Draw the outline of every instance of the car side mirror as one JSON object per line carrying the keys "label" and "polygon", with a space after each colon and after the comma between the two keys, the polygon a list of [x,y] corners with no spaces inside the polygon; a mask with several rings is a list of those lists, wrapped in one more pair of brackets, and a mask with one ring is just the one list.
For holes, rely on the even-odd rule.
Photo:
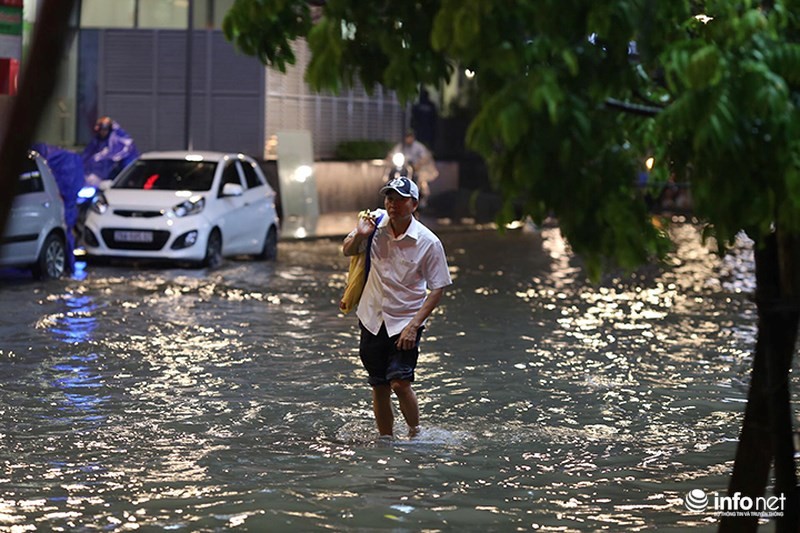
{"label": "car side mirror", "polygon": [[113,181],[111,180],[104,180],[99,183],[98,188],[101,191],[106,191],[111,188]]}
{"label": "car side mirror", "polygon": [[229,183],[225,183],[222,190],[222,195],[226,197],[229,196],[240,196],[244,193],[243,187],[239,184]]}

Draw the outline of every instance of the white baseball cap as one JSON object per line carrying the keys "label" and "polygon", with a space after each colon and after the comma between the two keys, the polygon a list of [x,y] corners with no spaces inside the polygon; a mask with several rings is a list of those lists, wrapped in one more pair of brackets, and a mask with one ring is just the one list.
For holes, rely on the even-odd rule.
{"label": "white baseball cap", "polygon": [[400,177],[390,180],[385,186],[381,188],[380,192],[385,195],[388,191],[392,190],[404,197],[411,197],[418,201],[419,199],[419,190],[417,185],[411,180],[406,177]]}

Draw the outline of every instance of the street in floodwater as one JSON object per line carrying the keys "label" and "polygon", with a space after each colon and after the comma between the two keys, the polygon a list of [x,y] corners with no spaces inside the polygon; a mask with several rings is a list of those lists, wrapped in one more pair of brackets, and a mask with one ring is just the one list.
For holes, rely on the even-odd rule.
{"label": "street in floodwater", "polygon": [[430,323],[423,342],[417,385],[425,430],[420,438],[387,444],[375,440],[369,389],[357,358],[357,319],[337,314],[347,263],[336,240],[282,242],[278,263],[230,259],[217,271],[89,265],[85,279],[35,283],[17,275],[2,279],[0,334],[0,526],[1,530],[144,531],[477,530],[715,530],[713,513],[688,511],[683,498],[694,488],[710,494],[725,490],[734,455],[756,333],[751,249],[745,240],[724,260],[710,254],[692,225],[678,225],[674,231],[678,246],[667,268],[648,267],[633,275],[610,276],[597,286],[590,285],[556,228],[537,231],[451,231],[442,233],[455,281]]}

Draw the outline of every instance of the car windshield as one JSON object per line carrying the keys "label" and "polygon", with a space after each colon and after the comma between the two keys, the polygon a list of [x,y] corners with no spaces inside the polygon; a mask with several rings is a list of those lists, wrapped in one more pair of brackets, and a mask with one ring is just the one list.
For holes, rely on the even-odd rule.
{"label": "car windshield", "polygon": [[23,168],[21,173],[17,182],[16,193],[18,195],[40,192],[44,191],[44,185],[39,170],[35,161],[28,157],[23,164]]}
{"label": "car windshield", "polygon": [[119,178],[113,188],[148,190],[174,190],[207,191],[211,189],[217,163],[212,162],[177,160],[138,160],[127,169]]}

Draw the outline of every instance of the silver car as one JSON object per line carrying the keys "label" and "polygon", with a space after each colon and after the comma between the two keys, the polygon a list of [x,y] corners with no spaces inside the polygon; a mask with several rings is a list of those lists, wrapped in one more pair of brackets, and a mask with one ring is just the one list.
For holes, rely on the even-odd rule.
{"label": "silver car", "polygon": [[30,269],[36,279],[51,279],[63,277],[67,266],[67,254],[65,242],[66,230],[63,202],[57,184],[50,168],[43,157],[36,152],[30,150],[18,182],[16,193],[0,244],[0,267],[18,267]]}

